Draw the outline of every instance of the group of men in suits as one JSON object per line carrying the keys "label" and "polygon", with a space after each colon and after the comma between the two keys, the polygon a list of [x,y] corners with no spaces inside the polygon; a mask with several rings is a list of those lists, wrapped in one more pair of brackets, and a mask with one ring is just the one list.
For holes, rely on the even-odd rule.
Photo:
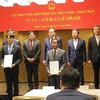
{"label": "group of men in suits", "polygon": [[[60,80],[60,76],[61,72],[65,69],[66,65],[66,63],[71,67],[78,70],[80,74],[81,78],[81,85],[84,85],[84,66],[86,63],[87,59],[86,55],[86,51],[85,40],[79,38],[79,32],[77,29],[73,29],[72,32],[72,39],[68,40],[66,52],[66,55],[64,50],[62,50],[62,40],[60,37],[56,36],[56,33],[54,28],[50,28],[49,31],[49,37],[45,39],[44,44],[43,59],[43,63],[46,67],[48,75],[48,85],[52,85],[56,87],[54,88],[59,88]],[[41,45],[40,40],[37,40],[35,35],[33,31],[30,31],[28,35],[28,39],[24,41],[24,43],[22,47],[23,54],[26,67],[29,90],[28,91],[32,90],[33,89],[37,89],[39,85],[38,71],[38,67],[40,62],[39,56],[40,58],[41,50]],[[11,83],[14,82],[15,94],[13,95],[17,95],[18,94],[18,78],[19,68],[19,64],[22,60],[22,54],[20,46],[20,42],[14,38],[16,36],[10,32],[13,32],[9,30],[7,36],[6,34],[7,41],[6,41],[2,44],[9,43],[2,47],[2,58],[3,60],[5,55],[9,55],[8,50],[9,52],[9,45],[11,45],[11,53],[13,56],[13,63],[11,67],[12,68],[4,68],[7,84],[9,98],[10,98],[11,98],[12,90]],[[93,29],[94,36],[89,39],[88,46],[88,62],[91,63],[92,61],[94,72],[94,78],[95,88],[98,89],[99,87],[99,78],[100,60],[100,47],[99,43],[100,31],[100,27],[99,25],[95,25]],[[54,75],[51,75],[50,72],[50,62],[53,61],[58,61],[59,65],[59,70],[58,74]],[[32,78],[32,74],[34,74],[34,85],[32,79]],[[16,79],[17,81],[16,83],[14,79]],[[16,78],[13,78],[13,76],[16,77]],[[12,78],[9,77],[12,76]],[[9,76],[8,74],[9,72]]]}
{"label": "group of men in suits", "polygon": [[[14,36],[13,30],[9,30],[7,36],[6,34],[6,39],[8,40],[5,40],[2,47],[1,56],[2,62],[3,63],[5,55],[13,55],[12,61],[12,65],[9,67],[4,67],[2,63],[2,67],[4,68],[4,69],[7,86],[8,98],[8,100],[12,100],[12,95],[13,97],[12,90],[12,82],[14,86],[14,96],[18,96],[19,94],[18,82],[19,68],[19,64],[20,64],[22,60],[22,56],[23,54],[25,63],[26,67],[27,75],[29,90],[28,91],[32,90],[33,89],[37,89],[39,85],[38,70],[38,66],[40,61],[39,58],[41,51],[41,45],[39,40],[37,40],[33,31],[30,31],[28,35],[28,40],[25,40],[22,48],[19,46],[17,45],[20,44],[19,40],[16,40],[15,38],[15,34]],[[34,85],[32,79],[32,78],[32,74],[34,74]]]}
{"label": "group of men in suits", "polygon": [[[67,44],[66,55],[66,59],[67,65],[78,70],[81,76],[81,81],[80,79],[81,85],[84,85],[84,65],[86,64],[87,58],[86,53],[86,49],[85,40],[84,40],[80,38],[79,37],[79,31],[77,29],[73,29],[72,32],[72,39],[68,40]],[[100,37],[99,39],[100,35],[100,25],[95,25],[93,28],[93,35],[94,33],[93,37],[89,38],[88,45],[88,63],[91,63],[92,62],[94,73],[94,80],[95,88],[98,89],[99,89],[99,77],[100,61],[100,47],[99,43]],[[61,38],[56,36],[55,31],[55,29],[54,28],[50,28],[49,31],[49,37],[45,39],[44,46],[43,62],[46,66],[47,68],[48,69],[48,66],[49,62],[53,60],[52,58],[53,56],[52,51],[54,51],[53,43],[52,39],[57,39],[57,48],[63,49],[62,48],[62,40]],[[48,75],[48,85],[52,85],[52,81],[50,84],[50,77],[53,75]],[[59,56],[59,57],[55,60],[61,62],[58,60],[62,59],[60,55]],[[60,64],[59,69],[64,63],[64,62]],[[55,88],[57,87],[54,84]],[[47,69],[47,72],[49,71]],[[46,58],[47,56],[47,60]]]}
{"label": "group of men in suits", "polygon": [[[49,38],[47,38],[45,39],[44,48],[43,63],[44,63],[44,65],[46,60],[46,65],[48,76],[48,85],[55,86],[56,89],[59,88],[60,80],[60,73],[64,70],[66,66],[66,61],[68,65],[73,68],[78,69],[79,73],[80,71],[81,77],[81,85],[84,85],[84,75],[83,68],[84,70],[83,66],[85,65],[86,61],[86,51],[85,40],[79,38],[79,31],[77,29],[73,29],[72,32],[72,39],[71,39],[68,41],[66,55],[65,52],[66,51],[62,50],[62,40],[61,38],[56,36],[55,34],[55,30],[54,28],[50,28],[49,31]],[[54,73],[54,75],[50,75],[50,64],[48,64],[52,61],[58,61],[59,63],[59,73],[55,75]],[[54,60],[53,54],[54,56],[54,52],[56,49],[56,57]]]}

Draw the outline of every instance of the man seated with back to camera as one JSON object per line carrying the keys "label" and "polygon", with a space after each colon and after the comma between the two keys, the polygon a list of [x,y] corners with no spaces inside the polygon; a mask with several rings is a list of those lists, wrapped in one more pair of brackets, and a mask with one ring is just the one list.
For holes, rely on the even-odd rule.
{"label": "man seated with back to camera", "polygon": [[45,100],[93,100],[95,99],[91,96],[87,94],[82,93],[76,90],[79,88],[80,84],[80,74],[76,69],[72,68],[66,68],[61,74],[60,85],[61,91],[57,93],[52,94],[46,97],[48,98]]}

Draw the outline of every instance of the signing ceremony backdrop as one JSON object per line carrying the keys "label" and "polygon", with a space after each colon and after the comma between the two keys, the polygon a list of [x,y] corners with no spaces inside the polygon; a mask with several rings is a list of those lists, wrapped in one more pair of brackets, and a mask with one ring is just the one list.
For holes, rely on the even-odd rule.
{"label": "signing ceremony backdrop", "polygon": [[98,0],[0,0],[0,31],[4,31],[11,27],[17,31],[30,30],[46,30],[50,27],[54,27],[57,29],[72,29],[73,27],[78,28],[89,28],[93,27],[94,24],[99,24],[100,22],[100,14],[99,7],[100,1]]}

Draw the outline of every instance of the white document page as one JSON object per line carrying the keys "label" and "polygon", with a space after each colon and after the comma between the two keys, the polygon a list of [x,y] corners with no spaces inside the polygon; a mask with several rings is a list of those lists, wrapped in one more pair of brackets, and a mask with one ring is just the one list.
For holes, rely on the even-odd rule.
{"label": "white document page", "polygon": [[53,74],[58,74],[59,70],[59,62],[57,61],[50,61],[49,64],[50,68],[50,72],[51,76]]}
{"label": "white document page", "polygon": [[9,67],[13,66],[12,65],[13,57],[13,55],[5,55],[4,58],[4,62],[3,66],[4,68]]}

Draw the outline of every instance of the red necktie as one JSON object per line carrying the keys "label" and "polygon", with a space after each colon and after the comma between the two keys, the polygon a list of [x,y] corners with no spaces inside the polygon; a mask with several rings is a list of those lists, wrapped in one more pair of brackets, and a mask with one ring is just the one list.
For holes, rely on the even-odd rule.
{"label": "red necktie", "polygon": [[32,48],[32,41],[30,41],[30,46],[29,44],[30,50],[31,52]]}

